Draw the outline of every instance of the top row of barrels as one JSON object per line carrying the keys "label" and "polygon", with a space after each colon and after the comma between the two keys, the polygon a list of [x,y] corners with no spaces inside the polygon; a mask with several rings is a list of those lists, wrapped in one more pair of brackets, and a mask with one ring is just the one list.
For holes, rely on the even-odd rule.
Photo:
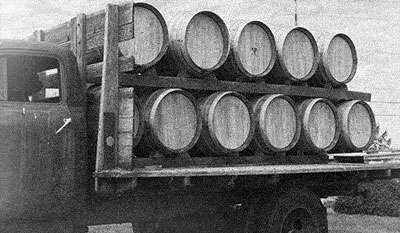
{"label": "top row of barrels", "polygon": [[[160,75],[171,76],[176,76],[183,73],[196,77],[203,77],[213,73],[221,80],[244,81],[252,81],[261,80],[272,83],[300,83],[306,81],[324,85],[328,82],[334,86],[341,86],[351,81],[355,74],[357,66],[357,58],[355,46],[350,38],[342,33],[327,33],[311,32],[303,27],[276,27],[269,25],[262,18],[258,21],[232,19],[226,23],[215,13],[207,11],[163,15],[154,7],[145,3],[137,3],[119,6],[119,43],[120,55],[129,58],[134,57],[137,71],[142,72],[154,66]],[[103,55],[105,11],[87,16],[87,64],[101,62]]]}

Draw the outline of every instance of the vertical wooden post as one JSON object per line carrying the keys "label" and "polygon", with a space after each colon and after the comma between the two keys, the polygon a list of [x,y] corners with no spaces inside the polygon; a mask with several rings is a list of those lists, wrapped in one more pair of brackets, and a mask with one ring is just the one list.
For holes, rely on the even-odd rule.
{"label": "vertical wooden post", "polygon": [[[86,90],[86,75],[87,77],[86,62],[87,39],[86,32],[86,14],[80,14],[73,18],[70,24],[72,28],[72,35],[70,35],[71,41],[71,45],[70,50],[74,53],[77,63],[81,82],[85,92]],[[75,182],[77,186],[75,195],[76,203],[85,203],[86,191],[86,185],[89,180],[87,176],[86,171],[84,171],[88,164],[85,158],[79,158],[77,157],[75,161]]]}
{"label": "vertical wooden post", "polygon": [[77,62],[80,75],[82,82],[86,83],[87,70],[86,67],[86,53],[87,47],[86,26],[86,15],[84,14],[79,14],[74,21],[73,28],[73,43],[72,48],[74,53],[76,57]]}
{"label": "vertical wooden post", "polygon": [[[116,5],[108,4],[106,10],[105,23],[104,56],[103,61],[102,80],[100,104],[99,123],[96,160],[96,172],[99,172],[105,169],[110,169],[115,168],[116,162],[116,155],[118,152],[117,144],[118,146],[118,113],[119,109],[118,98],[118,74],[119,70],[118,63],[118,6]],[[95,186],[96,191],[99,191],[99,181],[96,177]]]}
{"label": "vertical wooden post", "polygon": [[8,90],[7,71],[7,61],[6,57],[2,56],[4,57],[0,57],[0,100],[7,100],[8,96]]}
{"label": "vertical wooden post", "polygon": [[45,41],[45,32],[42,30],[36,30],[33,34],[33,40],[36,41]]}

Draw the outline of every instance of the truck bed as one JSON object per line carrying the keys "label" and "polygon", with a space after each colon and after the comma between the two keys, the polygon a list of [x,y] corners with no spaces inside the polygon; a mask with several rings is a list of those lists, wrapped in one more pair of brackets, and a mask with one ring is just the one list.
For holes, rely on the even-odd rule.
{"label": "truck bed", "polygon": [[[177,167],[165,167],[154,165],[141,168],[135,168],[130,171],[117,169],[105,170],[95,173],[95,177],[104,178],[127,178],[150,177],[179,177],[202,176],[227,176],[250,175],[274,175],[293,174],[316,173],[354,172],[373,171],[387,171],[390,176],[400,176],[400,152],[392,153],[387,153],[372,154],[360,153],[336,154],[329,155],[330,161],[326,164],[288,164],[282,165],[260,164],[251,164],[207,166]],[[339,162],[344,159],[350,159],[350,162]]]}

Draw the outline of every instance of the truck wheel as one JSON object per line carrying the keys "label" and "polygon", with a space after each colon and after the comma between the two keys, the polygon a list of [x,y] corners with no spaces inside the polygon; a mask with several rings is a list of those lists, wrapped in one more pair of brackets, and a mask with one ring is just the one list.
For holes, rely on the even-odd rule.
{"label": "truck wheel", "polygon": [[263,200],[256,214],[257,222],[257,232],[268,233],[328,233],[327,216],[325,207],[322,204],[318,196],[308,189],[306,188],[289,188],[273,194],[268,198]]}

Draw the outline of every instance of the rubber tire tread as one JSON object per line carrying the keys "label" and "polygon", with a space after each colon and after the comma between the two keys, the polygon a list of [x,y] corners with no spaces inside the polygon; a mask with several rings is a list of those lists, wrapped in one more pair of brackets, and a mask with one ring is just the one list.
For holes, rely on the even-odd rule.
{"label": "rubber tire tread", "polygon": [[258,207],[255,212],[255,226],[252,232],[263,233],[280,233],[286,217],[293,209],[300,207],[306,209],[309,213],[318,230],[316,233],[328,233],[328,228],[326,208],[322,204],[319,197],[307,188],[301,187],[291,187],[287,188],[283,187],[280,191],[272,193],[269,197],[265,198],[258,203]]}

